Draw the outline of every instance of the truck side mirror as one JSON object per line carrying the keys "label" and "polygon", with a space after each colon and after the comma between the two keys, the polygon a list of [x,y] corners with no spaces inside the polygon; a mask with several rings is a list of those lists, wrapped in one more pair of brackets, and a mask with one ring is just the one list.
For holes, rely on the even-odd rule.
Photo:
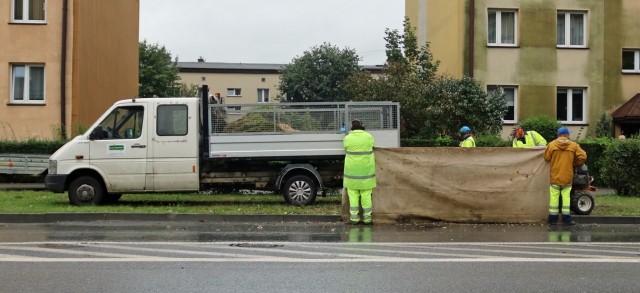
{"label": "truck side mirror", "polygon": [[96,126],[92,131],[89,136],[90,141],[91,140],[100,139],[104,139],[105,137],[104,133],[105,133],[102,127],[103,126]]}

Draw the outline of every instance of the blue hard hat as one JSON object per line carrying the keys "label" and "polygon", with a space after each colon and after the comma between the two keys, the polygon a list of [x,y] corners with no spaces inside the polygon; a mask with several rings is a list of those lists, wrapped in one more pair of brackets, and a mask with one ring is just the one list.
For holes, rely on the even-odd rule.
{"label": "blue hard hat", "polygon": [[557,134],[560,135],[570,134],[571,132],[568,128],[564,127],[562,127],[558,129]]}
{"label": "blue hard hat", "polygon": [[464,126],[460,129],[460,133],[464,133],[463,134],[471,131],[471,130],[468,126]]}

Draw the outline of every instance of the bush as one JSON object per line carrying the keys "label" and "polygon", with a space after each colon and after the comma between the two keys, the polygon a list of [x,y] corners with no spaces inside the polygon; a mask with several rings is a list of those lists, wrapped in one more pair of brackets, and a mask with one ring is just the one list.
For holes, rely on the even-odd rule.
{"label": "bush", "polygon": [[511,141],[506,141],[499,137],[500,136],[492,135],[479,135],[476,140],[476,146],[479,147],[510,147],[512,146]]}
{"label": "bush", "polygon": [[539,116],[526,119],[520,122],[520,126],[526,131],[531,130],[538,132],[542,136],[549,142],[557,138],[557,130],[562,126],[557,120],[553,119],[543,116]]}
{"label": "bush", "polygon": [[623,196],[640,196],[640,181],[638,175],[640,172],[640,164],[636,163],[640,161],[640,139],[628,139],[624,141],[612,141],[605,151],[602,160],[602,176],[605,182],[615,189],[617,194]]}
{"label": "bush", "polygon": [[602,177],[602,164],[603,154],[606,149],[612,142],[612,140],[608,138],[588,138],[590,139],[585,139],[578,142],[583,150],[587,153],[587,161],[586,163],[588,166],[590,176],[594,177],[593,185],[600,187],[607,187],[610,185]]}
{"label": "bush", "polygon": [[52,154],[63,145],[67,142],[65,141],[39,140],[28,140],[24,141],[10,140],[0,140],[0,153],[9,153],[32,154]]}

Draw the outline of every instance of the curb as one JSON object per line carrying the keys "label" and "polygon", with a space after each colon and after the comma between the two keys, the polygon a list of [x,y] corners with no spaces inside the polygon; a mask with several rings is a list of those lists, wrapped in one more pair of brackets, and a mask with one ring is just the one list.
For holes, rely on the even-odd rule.
{"label": "curb", "polygon": [[42,213],[40,214],[0,214],[0,223],[44,223],[67,222],[114,221],[180,221],[203,222],[255,222],[259,223],[270,222],[341,222],[341,215],[218,215],[196,214],[150,214],[128,213]]}

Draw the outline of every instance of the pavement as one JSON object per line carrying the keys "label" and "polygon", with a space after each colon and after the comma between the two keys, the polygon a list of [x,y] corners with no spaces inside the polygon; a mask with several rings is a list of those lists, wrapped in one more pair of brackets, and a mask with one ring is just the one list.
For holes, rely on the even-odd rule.
{"label": "pavement", "polygon": [[[0,223],[48,223],[72,221],[111,221],[115,220],[130,221],[186,221],[209,222],[256,222],[260,223],[273,222],[341,222],[341,215],[220,215],[198,214],[182,214],[168,213],[164,214],[132,213],[51,213],[21,214],[0,213]],[[574,215],[573,218],[577,224],[640,224],[640,217],[626,216],[586,216]],[[0,191],[5,190],[44,190],[46,189],[43,183],[0,183]],[[608,188],[598,188],[593,194],[597,200],[597,196],[615,194],[615,190]]]}

